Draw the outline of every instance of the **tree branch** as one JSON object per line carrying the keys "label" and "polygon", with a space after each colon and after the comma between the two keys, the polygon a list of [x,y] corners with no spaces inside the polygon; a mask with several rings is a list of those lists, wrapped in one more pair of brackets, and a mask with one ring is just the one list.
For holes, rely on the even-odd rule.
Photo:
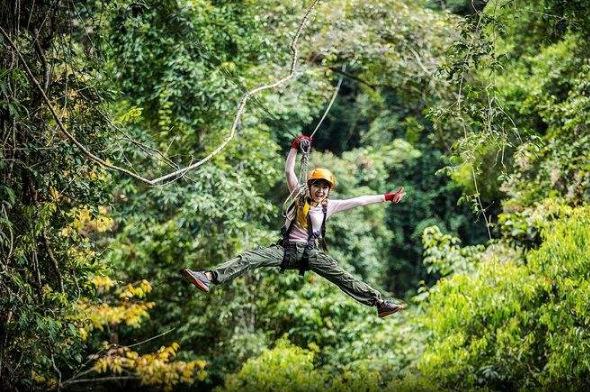
{"label": "tree branch", "polygon": [[377,90],[378,85],[372,84],[354,75],[344,71],[344,70],[334,67],[331,66],[327,68],[329,69],[336,74],[339,74],[348,78],[356,81],[367,86],[373,90]]}
{"label": "tree branch", "polygon": [[95,378],[87,379],[67,380],[62,383],[62,386],[79,383],[97,382],[110,381],[134,380],[139,380],[139,376],[113,376],[109,377]]}
{"label": "tree branch", "polygon": [[33,74],[19,49],[2,27],[0,27],[0,32],[10,46],[14,49],[23,65],[28,76],[37,89],[41,94],[59,128],[73,144],[77,146],[88,158],[106,168],[118,171],[149,185],[156,185],[183,175],[189,171],[194,170],[210,160],[221,151],[225,148],[228,143],[234,138],[236,130],[239,125],[248,100],[260,92],[269,89],[274,89],[292,79],[295,75],[295,69],[298,59],[298,41],[311,13],[315,7],[319,0],[313,0],[311,4],[307,9],[299,24],[298,28],[290,46],[292,54],[292,58],[288,75],[272,83],[260,86],[251,90],[244,94],[240,100],[236,114],[229,133],[225,140],[207,156],[196,162],[178,170],[154,179],[149,179],[123,167],[112,164],[94,154],[75,138],[73,134],[68,131],[57,114],[49,99]]}
{"label": "tree branch", "polygon": [[58,277],[58,281],[60,286],[60,290],[63,294],[65,291],[64,286],[63,279],[59,266],[59,264],[51,248],[46,231],[44,230],[43,234],[43,238],[45,243],[46,250],[49,257],[53,264],[55,270]]}

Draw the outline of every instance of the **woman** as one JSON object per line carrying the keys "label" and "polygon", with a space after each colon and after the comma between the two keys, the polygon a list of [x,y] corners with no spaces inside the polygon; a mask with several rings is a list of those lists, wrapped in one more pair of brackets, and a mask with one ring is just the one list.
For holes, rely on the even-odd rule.
{"label": "woman", "polygon": [[[332,200],[327,197],[336,184],[335,178],[329,170],[317,167],[308,174],[308,184],[309,192],[306,197],[297,199],[288,213],[283,232],[283,240],[273,246],[244,253],[208,271],[194,271],[187,268],[180,271],[184,277],[202,291],[208,292],[211,283],[222,284],[258,267],[280,267],[281,271],[285,269],[299,269],[301,274],[309,269],[335,284],[344,292],[362,304],[377,307],[378,317],[384,317],[404,309],[405,304],[382,299],[379,292],[341,268],[336,261],[319,248],[319,243],[323,243],[326,222],[333,214],[359,206],[388,201],[399,204],[405,194],[403,188],[383,195],[364,196],[342,200]],[[292,142],[285,169],[289,191],[296,192],[299,186],[295,170],[296,156],[301,142],[311,143],[310,137],[300,135]]]}

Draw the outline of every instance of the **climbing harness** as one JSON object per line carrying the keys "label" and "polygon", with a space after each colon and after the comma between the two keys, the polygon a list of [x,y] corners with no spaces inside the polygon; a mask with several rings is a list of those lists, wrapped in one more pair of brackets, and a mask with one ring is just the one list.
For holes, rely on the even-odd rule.
{"label": "climbing harness", "polygon": [[[325,236],[327,212],[327,200],[322,201],[322,211],[323,215],[320,233],[314,233],[311,218],[308,210],[306,211],[307,229],[308,238],[304,250],[302,259],[299,268],[299,273],[302,277],[309,268],[309,258],[314,249],[318,248],[318,244],[323,251],[327,251],[327,247],[324,240]],[[304,198],[296,200],[291,208],[294,210],[294,218],[289,222],[288,227],[283,226],[282,233],[282,240],[278,241],[284,247],[284,253],[280,268],[281,273],[287,268],[291,260],[295,259],[297,255],[297,251],[296,244],[289,241],[289,236],[296,223],[298,211],[305,211],[304,206],[308,204]]]}

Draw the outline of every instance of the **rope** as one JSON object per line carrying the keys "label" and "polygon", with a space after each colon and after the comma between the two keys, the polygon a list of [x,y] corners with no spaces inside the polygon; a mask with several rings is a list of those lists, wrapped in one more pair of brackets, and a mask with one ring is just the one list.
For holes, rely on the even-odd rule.
{"label": "rope", "polygon": [[[294,219],[294,210],[291,210],[291,215],[289,212],[289,207],[291,203],[300,197],[306,195],[308,191],[307,178],[309,162],[309,155],[311,151],[311,143],[308,141],[302,141],[299,146],[301,155],[300,171],[298,181],[299,186],[291,192],[283,204],[284,217],[290,220]],[[311,139],[319,129],[330,110],[339,92],[344,76],[341,76],[333,93],[330,101],[323,115],[310,136]],[[345,70],[345,64],[342,68],[343,73]]]}
{"label": "rope", "polygon": [[[332,106],[339,92],[339,90],[343,81],[344,77],[344,75],[342,75],[339,80],[336,87],[329,104],[324,113],[322,117],[316,126],[316,127],[310,136],[312,139],[313,137],[320,127],[323,121],[326,117]],[[344,73],[346,69],[346,65],[343,65],[342,70],[341,72]]]}
{"label": "rope", "polygon": [[298,182],[298,187],[294,189],[289,195],[283,204],[283,214],[288,220],[292,220],[294,217],[295,209],[291,209],[291,213],[289,213],[289,208],[292,203],[300,197],[307,195],[307,184],[306,177],[308,169],[309,161],[309,154],[311,150],[311,143],[307,141],[301,142],[299,147],[301,154],[301,160],[299,177]]}

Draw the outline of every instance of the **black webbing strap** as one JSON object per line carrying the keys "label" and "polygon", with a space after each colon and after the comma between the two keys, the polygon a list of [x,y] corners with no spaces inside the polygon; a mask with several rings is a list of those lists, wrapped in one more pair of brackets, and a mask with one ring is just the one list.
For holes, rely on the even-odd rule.
{"label": "black webbing strap", "polygon": [[[305,247],[299,270],[299,273],[302,277],[305,273],[305,271],[309,269],[309,254],[312,249],[316,247],[316,240],[320,240],[323,249],[326,250],[325,242],[323,239],[325,235],[325,225],[327,217],[327,204],[323,202],[322,206],[323,218],[320,232],[321,236],[314,235],[310,214],[307,215],[307,227],[308,241]],[[282,232],[283,236],[282,243],[284,250],[283,259],[280,265],[280,271],[281,273],[287,268],[289,260],[289,254],[293,246],[289,241],[289,236],[297,216],[295,213],[295,216],[287,228],[283,227]]]}
{"label": "black webbing strap", "polygon": [[[282,226],[281,232],[282,240],[279,240],[279,242],[282,246],[284,251],[282,260],[280,266],[280,273],[284,272],[288,265],[289,259],[289,253],[291,250],[290,244],[288,239],[292,230],[294,226],[295,221],[297,218],[297,212],[296,210],[293,218],[289,223],[288,227]],[[298,205],[301,201],[299,199],[295,199],[291,205],[287,209],[285,215],[288,216],[290,211],[294,209],[297,210]]]}
{"label": "black webbing strap", "polygon": [[280,265],[280,273],[284,272],[288,265],[289,259],[288,254],[290,249],[290,245],[288,239],[294,225],[294,220],[297,218],[294,218],[289,224],[288,228],[283,227],[282,232],[283,237],[282,240],[282,246],[284,251],[283,256],[283,258]]}
{"label": "black webbing strap", "polygon": [[324,252],[327,252],[327,248],[325,240],[326,227],[327,211],[327,203],[323,203],[322,206],[323,218],[321,228],[321,233],[320,244]]}

